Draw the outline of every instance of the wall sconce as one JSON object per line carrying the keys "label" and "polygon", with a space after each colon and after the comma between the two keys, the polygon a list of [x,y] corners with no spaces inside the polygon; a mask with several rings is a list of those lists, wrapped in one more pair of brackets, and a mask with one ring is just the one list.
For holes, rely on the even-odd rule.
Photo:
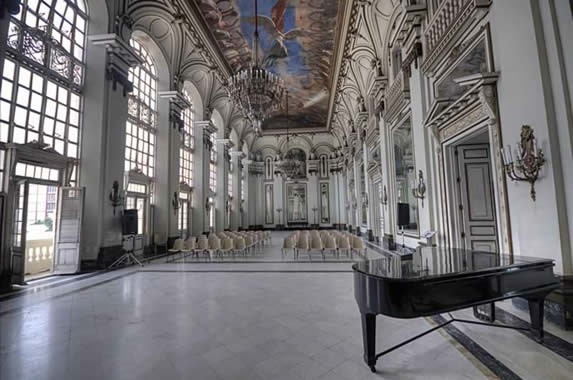
{"label": "wall sconce", "polygon": [[422,200],[422,208],[423,206],[423,201],[425,197],[426,189],[426,184],[425,184],[422,170],[419,170],[418,179],[418,181],[414,188],[412,189],[412,193],[415,198]]}
{"label": "wall sconce", "polygon": [[382,195],[381,204],[385,206],[388,204],[388,198],[386,185],[383,186]]}
{"label": "wall sconce", "polygon": [[173,194],[172,205],[174,212],[174,213],[176,216],[177,212],[180,207],[180,202],[179,197],[177,192],[174,192]]}
{"label": "wall sconce", "polygon": [[125,196],[123,191],[119,189],[119,185],[118,181],[114,181],[112,187],[112,189],[109,194],[109,199],[113,208],[113,215],[115,215],[117,206],[118,207],[123,207],[125,199]]}
{"label": "wall sconce", "polygon": [[510,145],[501,150],[502,157],[506,174],[512,181],[524,181],[529,182],[531,187],[530,194],[533,201],[537,199],[534,184],[538,178],[539,172],[545,162],[544,156],[542,150],[537,148],[537,141],[533,133],[533,129],[527,125],[523,125],[521,129],[520,142],[516,144],[516,148],[517,160],[514,160]]}

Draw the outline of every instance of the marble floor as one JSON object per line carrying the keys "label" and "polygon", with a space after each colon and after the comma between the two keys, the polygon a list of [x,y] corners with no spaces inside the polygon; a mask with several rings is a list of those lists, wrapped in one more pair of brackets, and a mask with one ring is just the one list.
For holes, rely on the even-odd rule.
{"label": "marble floor", "polygon": [[[104,273],[56,286],[44,286],[20,296],[0,298],[0,379],[110,379],[247,379],[251,380],[268,379],[486,379],[490,378],[571,379],[573,362],[515,331],[456,324],[457,332],[443,330],[429,335],[382,358],[378,363],[378,373],[372,374],[362,361],[361,332],[359,316],[354,297],[350,263],[272,261],[224,263],[164,263],[164,259],[139,268],[132,267]],[[379,349],[394,344],[433,326],[436,322],[430,318],[403,320],[378,316],[377,340]],[[570,344],[572,335],[548,325],[548,330]],[[278,247],[265,247],[262,257],[276,257]],[[492,370],[490,356],[505,372]],[[462,310],[455,315],[471,318],[471,311]],[[502,308],[511,312],[511,303],[503,303]]]}

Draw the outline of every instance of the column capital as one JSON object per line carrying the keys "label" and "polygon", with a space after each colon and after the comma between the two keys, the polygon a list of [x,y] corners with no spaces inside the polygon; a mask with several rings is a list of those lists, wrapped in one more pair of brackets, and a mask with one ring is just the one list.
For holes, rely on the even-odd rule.
{"label": "column capital", "polygon": [[194,121],[194,125],[201,127],[204,132],[209,135],[210,135],[216,132],[217,128],[213,123],[211,120],[205,120],[203,121]]}
{"label": "column capital", "polygon": [[113,88],[115,91],[118,81],[123,87],[123,92],[124,96],[133,91],[133,85],[128,78],[129,69],[143,63],[142,59],[129,44],[116,34],[101,34],[97,35],[92,35],[87,38],[96,46],[101,46],[105,47],[107,52],[106,75],[107,79],[113,81]]}
{"label": "column capital", "polygon": [[240,160],[246,156],[243,151],[237,150],[232,150],[230,153],[230,154],[232,157],[236,157],[239,161]]}
{"label": "column capital", "polygon": [[175,129],[181,132],[183,131],[185,126],[184,121],[182,117],[182,113],[185,109],[190,107],[191,105],[182,92],[174,90],[170,91],[162,91],[157,93],[160,98],[169,99],[170,103],[170,111],[169,115],[170,121]]}

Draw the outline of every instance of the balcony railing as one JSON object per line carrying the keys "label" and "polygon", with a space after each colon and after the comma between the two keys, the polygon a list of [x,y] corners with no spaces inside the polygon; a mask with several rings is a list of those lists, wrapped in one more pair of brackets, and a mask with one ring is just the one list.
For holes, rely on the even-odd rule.
{"label": "balcony railing", "polygon": [[40,239],[36,240],[26,240],[26,252],[25,275],[33,275],[51,271],[53,259],[53,251],[54,243],[53,239]]}

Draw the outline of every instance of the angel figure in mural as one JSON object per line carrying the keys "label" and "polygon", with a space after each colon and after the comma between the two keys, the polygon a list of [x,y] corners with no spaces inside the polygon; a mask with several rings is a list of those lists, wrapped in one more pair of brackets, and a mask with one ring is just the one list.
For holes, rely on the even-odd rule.
{"label": "angel figure in mural", "polygon": [[328,222],[329,216],[328,195],[326,188],[323,188],[321,194],[321,213],[322,221],[324,222]]}
{"label": "angel figure in mural", "polygon": [[303,220],[303,201],[301,195],[297,193],[295,193],[293,197],[293,220],[297,221],[299,220]]}
{"label": "angel figure in mural", "polygon": [[252,16],[244,17],[244,21],[255,24],[255,18],[265,31],[274,42],[269,51],[263,60],[263,67],[269,67],[274,66],[277,60],[286,58],[289,54],[284,42],[290,40],[294,40],[305,33],[299,28],[294,28],[286,32],[283,31],[285,22],[284,19],[289,0],[277,0],[277,1],[271,10],[271,17],[259,14],[258,17]]}

